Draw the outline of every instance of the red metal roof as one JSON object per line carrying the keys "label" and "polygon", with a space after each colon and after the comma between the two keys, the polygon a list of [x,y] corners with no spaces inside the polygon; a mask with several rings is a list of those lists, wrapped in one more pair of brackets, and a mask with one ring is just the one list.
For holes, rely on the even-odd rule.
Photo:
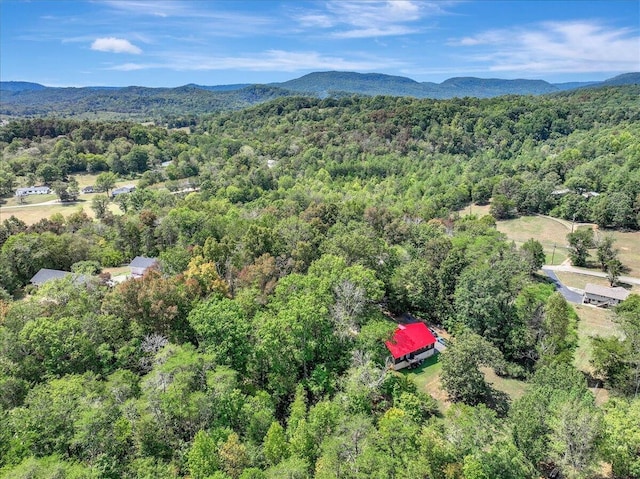
{"label": "red metal roof", "polygon": [[419,322],[405,325],[399,325],[395,332],[392,340],[384,342],[394,358],[398,358],[415,351],[435,343],[436,339],[424,323]]}

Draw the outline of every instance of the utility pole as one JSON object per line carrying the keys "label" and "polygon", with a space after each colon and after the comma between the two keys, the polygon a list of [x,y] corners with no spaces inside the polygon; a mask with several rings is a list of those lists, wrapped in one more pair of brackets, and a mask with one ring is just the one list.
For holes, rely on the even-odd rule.
{"label": "utility pole", "polygon": [[551,263],[552,266],[554,263],[554,259],[556,247],[556,245],[554,242],[553,249]]}

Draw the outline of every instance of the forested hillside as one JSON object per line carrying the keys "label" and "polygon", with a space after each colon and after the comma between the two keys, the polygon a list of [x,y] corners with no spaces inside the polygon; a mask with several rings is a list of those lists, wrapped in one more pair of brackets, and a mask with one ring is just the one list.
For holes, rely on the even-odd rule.
{"label": "forested hillside", "polygon": [[[108,193],[117,179],[138,180],[137,191],[111,199],[104,193],[93,194],[88,204],[95,219],[79,209],[28,225],[1,212],[0,244],[0,477],[211,478],[416,478],[443,479],[640,477],[640,412],[639,383],[640,297],[633,294],[612,313],[623,334],[593,342],[593,376],[574,369],[577,317],[569,303],[536,273],[541,264],[535,240],[518,248],[495,229],[495,219],[540,212],[577,221],[590,220],[605,228],[638,229],[640,212],[640,86],[623,86],[538,97],[504,97],[492,99],[419,100],[393,97],[281,98],[246,110],[185,118],[170,125],[43,119],[13,121],[0,128],[0,193],[9,198],[15,188],[43,182],[57,190],[73,188],[73,174],[100,173],[95,183]],[[396,327],[392,318],[407,311],[445,329],[454,337],[438,360],[442,383],[420,388],[408,375],[390,371],[385,344]],[[140,255],[159,258],[159,268],[113,286],[106,272]],[[50,282],[37,289],[26,284],[40,268],[60,269],[85,275]],[[511,397],[487,382],[486,373],[523,384],[521,394]],[[461,216],[455,212],[471,203],[491,205],[492,217]],[[611,399],[600,405],[588,386],[605,387]]]}
{"label": "forested hillside", "polygon": [[29,118],[52,115],[58,117],[96,120],[101,119],[130,119],[140,121],[156,120],[232,110],[236,110],[294,94],[324,98],[356,95],[367,96],[383,95],[438,99],[473,97],[478,98],[488,98],[509,95],[540,95],[585,87],[633,85],[640,84],[640,73],[627,73],[602,82],[552,84],[542,80],[518,79],[514,80],[477,78],[471,77],[451,78],[441,83],[418,82],[409,78],[374,73],[366,74],[351,72],[328,71],[311,73],[285,82],[262,85],[237,84],[233,85],[206,86],[191,84],[175,88],[111,87],[56,88],[25,82],[0,82],[0,116]]}

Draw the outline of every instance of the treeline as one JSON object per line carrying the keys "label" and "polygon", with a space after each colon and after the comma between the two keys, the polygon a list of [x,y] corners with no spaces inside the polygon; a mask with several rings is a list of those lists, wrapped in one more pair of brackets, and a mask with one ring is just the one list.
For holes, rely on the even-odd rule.
{"label": "treeline", "polygon": [[400,207],[409,201],[427,218],[442,217],[471,203],[492,203],[492,213],[498,220],[516,215],[542,213],[577,221],[592,221],[603,227],[638,229],[640,182],[639,110],[636,100],[640,87],[605,88],[545,97],[505,97],[494,99],[419,100],[393,97],[312,99],[299,97],[279,99],[251,109],[201,118],[191,134],[150,126],[53,120],[26,120],[10,123],[1,129],[4,165],[0,170],[0,190],[6,194],[22,177],[47,183],[79,171],[111,171],[120,175],[140,174],[168,160],[173,162],[164,175],[150,175],[149,182],[199,175],[206,188],[231,188],[228,196],[231,201],[250,202],[266,191],[275,189],[276,181],[311,177],[327,173],[332,187],[339,188],[350,181],[373,182],[390,191]]}

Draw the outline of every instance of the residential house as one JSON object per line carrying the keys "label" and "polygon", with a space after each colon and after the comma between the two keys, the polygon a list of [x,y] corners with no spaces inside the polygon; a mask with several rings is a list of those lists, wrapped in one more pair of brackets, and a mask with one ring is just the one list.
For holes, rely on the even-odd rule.
{"label": "residential house", "polygon": [[87,186],[83,188],[81,190],[83,194],[94,193],[95,191],[95,190],[94,186]]}
{"label": "residential house", "polygon": [[30,279],[30,283],[36,286],[40,286],[45,283],[52,280],[63,278],[72,273],[71,272],[58,270],[42,268]]}
{"label": "residential house", "polygon": [[121,194],[125,194],[133,192],[136,189],[134,185],[129,185],[121,187],[112,190],[111,195],[113,197],[115,197]]}
{"label": "residential house", "polygon": [[436,339],[427,326],[421,322],[416,323],[399,325],[394,333],[393,337],[390,341],[386,341],[385,344],[390,352],[393,359],[393,370],[399,370],[414,365],[429,357],[434,354]]}
{"label": "residential house", "polygon": [[630,293],[625,288],[619,287],[611,288],[588,283],[585,287],[583,299],[583,303],[595,305],[601,307],[615,306],[626,299]]}
{"label": "residential house", "polygon": [[17,188],[15,196],[39,195],[50,194],[52,190],[47,186],[32,186],[26,187]]}
{"label": "residential house", "polygon": [[141,256],[138,256],[133,259],[129,265],[131,271],[131,275],[135,278],[143,276],[146,270],[157,265],[157,258],[149,258]]}
{"label": "residential house", "polygon": [[42,268],[30,279],[30,283],[38,287],[50,281],[59,279],[64,278],[70,275],[74,276],[73,277],[73,281],[75,284],[86,283],[89,281],[90,277],[82,274],[78,274],[66,271]]}

